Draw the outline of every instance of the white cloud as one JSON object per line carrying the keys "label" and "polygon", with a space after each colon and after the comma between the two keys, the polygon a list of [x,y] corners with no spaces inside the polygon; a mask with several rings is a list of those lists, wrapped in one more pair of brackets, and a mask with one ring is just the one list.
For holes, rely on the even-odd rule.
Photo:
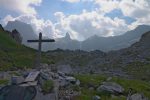
{"label": "white cloud", "polygon": [[8,21],[13,21],[17,20],[31,25],[33,28],[33,29],[35,32],[35,33],[39,34],[37,33],[42,32],[44,36],[48,37],[52,37],[50,38],[54,37],[58,37],[55,31],[54,25],[53,24],[50,20],[46,20],[46,21],[42,19],[38,19],[36,16],[32,15],[22,15],[18,17],[14,18],[10,15],[6,16],[3,20],[2,19],[3,25],[6,25]]}
{"label": "white cloud", "polygon": [[[99,4],[98,8],[90,12],[86,11],[83,11],[83,12],[79,14],[75,14],[66,16],[63,12],[56,12],[54,15],[56,16],[57,22],[53,23],[49,20],[40,19],[36,17],[36,15],[31,14],[33,15],[28,14],[22,15],[16,18],[14,18],[10,15],[4,18],[3,20],[3,24],[5,24],[10,20],[19,20],[32,25],[33,29],[37,32],[35,33],[44,32],[42,33],[46,35],[44,36],[55,37],[60,37],[64,36],[66,32],[69,32],[72,38],[75,39],[82,40],[86,39],[91,36],[95,35],[102,36],[111,36],[118,35],[122,34],[130,29],[132,29],[141,24],[150,24],[150,10],[147,8],[150,8],[150,2],[147,0],[135,0],[135,2],[132,1],[134,0],[120,0],[122,1],[116,0],[64,0],[72,3],[81,1],[82,2],[92,1],[96,2],[93,4]],[[126,24],[125,20],[117,18],[112,19],[104,14],[110,12],[115,9],[120,9],[126,17],[127,16],[131,17],[137,20],[130,25]],[[42,0],[30,0],[35,2],[34,3],[34,5],[39,5],[41,1]],[[29,4],[33,4],[33,3],[28,3],[28,6],[33,7]],[[21,11],[24,12],[26,11]]]}
{"label": "white cloud", "polygon": [[119,6],[125,16],[127,16],[138,19],[138,18],[142,18],[148,16],[149,16],[150,12],[150,8],[149,10],[150,6],[150,1],[146,0],[135,0],[135,2],[132,0],[123,0],[122,2],[121,0],[120,6]]}
{"label": "white cloud", "polygon": [[92,12],[83,12],[82,14],[78,15],[74,15],[59,17],[60,18],[58,22],[57,21],[55,28],[58,30],[62,30],[59,32],[67,32],[71,33],[71,37],[75,39],[79,39],[81,40],[89,38],[89,37],[94,35],[103,36],[109,36],[118,35],[126,31],[127,31],[128,28],[124,20],[117,18],[116,17],[113,21],[111,18],[107,17],[106,18],[103,14],[99,14],[99,12],[94,11]]}
{"label": "white cloud", "polygon": [[36,14],[36,10],[35,10],[34,6],[39,6],[41,4],[42,0],[0,0],[0,6],[6,9],[14,11],[18,13],[31,14]]}
{"label": "white cloud", "polygon": [[61,0],[66,2],[73,3],[80,2],[80,0]]}
{"label": "white cloud", "polygon": [[1,22],[3,26],[7,25],[7,22],[10,21],[14,21],[15,20],[11,15],[7,15],[2,21],[1,19]]}
{"label": "white cloud", "polygon": [[119,4],[119,1],[115,0],[94,0],[96,5],[97,4],[98,4],[100,8],[101,11],[105,13],[107,13],[117,8],[118,8]]}
{"label": "white cloud", "polygon": [[150,25],[150,8],[149,10],[150,6],[150,1],[148,0],[119,0],[121,1],[117,0],[94,0],[95,4],[98,4],[99,5],[99,9],[97,10],[99,10],[105,14],[106,13],[108,13],[115,9],[120,9],[124,15],[125,16],[126,16],[136,19],[136,21],[130,25],[128,26],[133,29],[134,28],[138,25],[145,24]]}
{"label": "white cloud", "polygon": [[61,1],[72,3],[85,2],[93,2],[95,0],[63,0]]}

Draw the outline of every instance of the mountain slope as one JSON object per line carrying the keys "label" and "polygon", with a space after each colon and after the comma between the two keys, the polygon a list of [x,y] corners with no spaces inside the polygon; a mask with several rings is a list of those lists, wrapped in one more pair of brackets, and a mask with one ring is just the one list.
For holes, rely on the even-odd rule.
{"label": "mountain slope", "polygon": [[145,25],[141,25],[139,26],[133,30],[127,32],[122,35],[111,37],[103,37],[93,36],[86,40],[82,42],[82,50],[94,50],[92,49],[96,50],[94,49],[105,51],[117,50],[128,47],[132,44],[138,41],[142,35],[144,33],[150,31],[150,26]]}
{"label": "mountain slope", "polygon": [[[34,67],[34,64],[36,56],[36,51],[32,49],[19,44],[9,35],[10,32],[9,31],[5,31],[1,25],[0,30],[0,71],[3,70],[12,70],[26,68],[31,67],[29,68]],[[45,58],[43,56],[43,61],[47,62],[46,61]]]}
{"label": "mountain slope", "polygon": [[150,56],[150,32],[148,32],[143,34],[140,40],[129,47],[124,49],[113,51],[111,51],[107,53],[102,52],[98,50],[88,52],[79,50],[74,51],[66,50],[59,50],[51,51],[47,52],[47,56],[50,60],[51,57],[57,63],[61,65],[65,65],[67,64],[71,65],[72,68],[75,73],[98,73],[102,74],[102,73],[111,75],[115,75],[119,76],[128,77],[128,75],[129,75],[135,78],[140,79],[150,80]]}

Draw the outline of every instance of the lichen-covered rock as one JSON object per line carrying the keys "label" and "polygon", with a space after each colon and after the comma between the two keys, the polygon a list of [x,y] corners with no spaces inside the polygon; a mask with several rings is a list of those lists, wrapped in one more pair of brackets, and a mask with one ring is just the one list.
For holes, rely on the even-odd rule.
{"label": "lichen-covered rock", "polygon": [[124,89],[123,87],[116,83],[112,82],[103,82],[103,84],[97,88],[97,90],[98,92],[105,91],[115,94],[115,93],[119,94],[117,93],[123,93]]}
{"label": "lichen-covered rock", "polygon": [[148,98],[147,98],[142,94],[137,93],[132,95],[127,97],[127,100],[148,100]]}

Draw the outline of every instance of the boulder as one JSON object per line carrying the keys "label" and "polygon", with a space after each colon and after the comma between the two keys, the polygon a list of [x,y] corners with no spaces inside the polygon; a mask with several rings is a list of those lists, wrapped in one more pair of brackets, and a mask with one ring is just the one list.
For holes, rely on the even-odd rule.
{"label": "boulder", "polygon": [[108,81],[112,80],[112,77],[108,77],[107,80]]}
{"label": "boulder", "polygon": [[80,83],[80,80],[77,80],[76,82],[76,86],[77,84],[79,87]]}
{"label": "boulder", "polygon": [[64,87],[69,85],[69,83],[70,82],[66,81],[66,79],[62,78],[61,80],[59,77],[59,86]]}
{"label": "boulder", "polygon": [[65,79],[70,82],[76,83],[76,78],[70,76],[66,76],[66,78]]}
{"label": "boulder", "polygon": [[100,92],[105,91],[109,92],[113,94],[118,94],[123,93],[124,89],[123,87],[116,83],[112,82],[103,82],[103,84],[97,88],[97,91]]}
{"label": "boulder", "polygon": [[14,84],[19,84],[24,82],[24,78],[21,76],[12,76],[11,79],[11,83]]}
{"label": "boulder", "polygon": [[127,97],[127,100],[147,100],[149,99],[143,96],[145,95],[138,93],[132,95]]}
{"label": "boulder", "polygon": [[101,100],[101,97],[97,95],[96,94],[93,98],[93,100]]}
{"label": "boulder", "polygon": [[64,73],[60,71],[58,71],[58,75],[62,77],[65,77],[65,73]]}
{"label": "boulder", "polygon": [[70,65],[61,65],[57,66],[58,71],[66,74],[71,74],[72,73],[72,69]]}
{"label": "boulder", "polygon": [[52,78],[49,74],[42,72],[40,72],[40,75],[43,79],[48,80],[52,79]]}

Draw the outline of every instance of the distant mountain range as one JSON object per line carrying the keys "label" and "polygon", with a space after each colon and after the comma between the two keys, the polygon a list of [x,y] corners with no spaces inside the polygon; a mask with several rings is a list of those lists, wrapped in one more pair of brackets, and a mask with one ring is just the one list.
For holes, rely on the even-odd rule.
{"label": "distant mountain range", "polygon": [[[65,49],[74,50],[78,49],[88,51],[97,50],[101,50],[107,52],[107,51],[116,50],[128,47],[139,40],[143,33],[150,31],[150,26],[146,25],[141,25],[139,26],[133,30],[127,32],[122,35],[110,37],[100,37],[96,35],[93,36],[81,42],[81,41],[71,39],[69,33],[67,33],[65,37],[61,38],[57,38],[55,43],[44,43],[43,45],[43,49],[44,51],[57,49],[58,48]],[[37,48],[37,44],[30,44],[26,42],[29,39],[37,39],[38,37],[33,30],[31,26],[31,25],[18,21],[11,21],[13,22],[8,22],[8,23],[5,27],[6,30],[12,31],[13,29],[17,29],[22,36],[23,38],[23,44],[25,44],[27,46],[34,47],[32,48]]]}

